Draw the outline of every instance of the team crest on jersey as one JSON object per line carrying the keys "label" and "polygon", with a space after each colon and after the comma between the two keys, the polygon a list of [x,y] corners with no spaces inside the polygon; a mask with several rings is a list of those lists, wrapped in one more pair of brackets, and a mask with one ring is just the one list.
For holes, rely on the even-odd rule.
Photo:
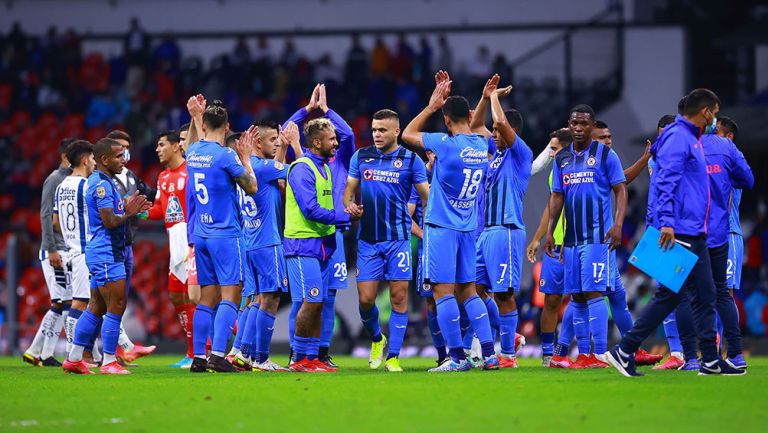
{"label": "team crest on jersey", "polygon": [[596,158],[590,156],[586,161],[588,166],[590,167],[594,167],[596,164]]}
{"label": "team crest on jersey", "polygon": [[541,278],[539,283],[540,287],[544,287],[546,283],[546,280],[543,278]]}
{"label": "team crest on jersey", "polygon": [[284,277],[282,281],[283,285],[283,286],[287,287],[288,285],[288,278],[286,277]]}
{"label": "team crest on jersey", "polygon": [[403,165],[403,160],[398,158],[393,161],[393,166],[396,168],[401,168]]}
{"label": "team crest on jersey", "polygon": [[562,182],[564,186],[569,185],[570,183],[570,175],[568,174],[563,174],[562,178]]}
{"label": "team crest on jersey", "polygon": [[373,170],[369,169],[365,169],[363,173],[363,176],[365,180],[371,180],[373,177]]}
{"label": "team crest on jersey", "polygon": [[167,222],[183,222],[184,218],[183,211],[179,199],[175,195],[171,195],[169,199],[166,211],[165,220]]}
{"label": "team crest on jersey", "polygon": [[423,291],[430,291],[431,289],[431,284],[427,283],[423,283],[422,288]]}
{"label": "team crest on jersey", "polygon": [[280,170],[284,169],[284,164],[280,162],[275,161],[274,166],[276,169]]}
{"label": "team crest on jersey", "polygon": [[312,297],[316,297],[319,295],[320,291],[321,290],[317,287],[312,287],[310,290],[310,294]]}
{"label": "team crest on jersey", "polygon": [[104,198],[106,194],[106,191],[104,187],[102,186],[96,189],[97,196],[100,198]]}

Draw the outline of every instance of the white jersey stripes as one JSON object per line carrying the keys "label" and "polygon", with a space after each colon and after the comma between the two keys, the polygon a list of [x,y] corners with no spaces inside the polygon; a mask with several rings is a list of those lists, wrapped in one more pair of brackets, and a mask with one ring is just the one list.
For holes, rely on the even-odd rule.
{"label": "white jersey stripes", "polygon": [[88,232],[88,213],[85,201],[85,197],[87,189],[87,179],[81,176],[70,175],[64,179],[57,189],[55,195],[54,214],[58,214],[59,224],[65,243],[67,252],[71,254],[80,254],[84,253],[86,244],[90,239],[90,235]]}

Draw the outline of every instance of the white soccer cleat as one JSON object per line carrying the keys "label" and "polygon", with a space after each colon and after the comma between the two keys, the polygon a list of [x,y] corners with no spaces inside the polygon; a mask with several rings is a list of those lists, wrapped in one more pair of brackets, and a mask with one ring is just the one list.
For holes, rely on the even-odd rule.
{"label": "white soccer cleat", "polygon": [[281,372],[290,371],[270,359],[268,359],[261,363],[254,364],[254,368],[261,371]]}

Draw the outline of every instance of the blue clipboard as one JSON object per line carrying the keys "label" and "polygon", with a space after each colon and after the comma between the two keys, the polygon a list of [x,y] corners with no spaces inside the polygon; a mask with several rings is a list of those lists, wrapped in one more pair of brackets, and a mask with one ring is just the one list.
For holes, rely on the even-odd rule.
{"label": "blue clipboard", "polygon": [[676,243],[666,251],[662,251],[658,244],[661,233],[655,228],[648,226],[643,236],[629,258],[629,263],[674,292],[678,293],[698,260],[697,255],[680,245]]}

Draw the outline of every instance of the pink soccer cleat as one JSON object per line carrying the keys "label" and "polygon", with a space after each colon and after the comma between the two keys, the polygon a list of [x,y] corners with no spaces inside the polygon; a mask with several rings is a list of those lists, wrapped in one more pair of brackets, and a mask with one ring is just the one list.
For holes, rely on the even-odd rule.
{"label": "pink soccer cleat", "polygon": [[99,370],[100,374],[106,374],[123,375],[132,374],[129,370],[124,369],[116,360],[110,363],[102,366]]}
{"label": "pink soccer cleat", "polygon": [[81,360],[76,362],[68,361],[70,360],[65,360],[62,366],[63,370],[67,373],[76,374],[95,374],[93,371],[89,370],[88,365],[85,361]]}

